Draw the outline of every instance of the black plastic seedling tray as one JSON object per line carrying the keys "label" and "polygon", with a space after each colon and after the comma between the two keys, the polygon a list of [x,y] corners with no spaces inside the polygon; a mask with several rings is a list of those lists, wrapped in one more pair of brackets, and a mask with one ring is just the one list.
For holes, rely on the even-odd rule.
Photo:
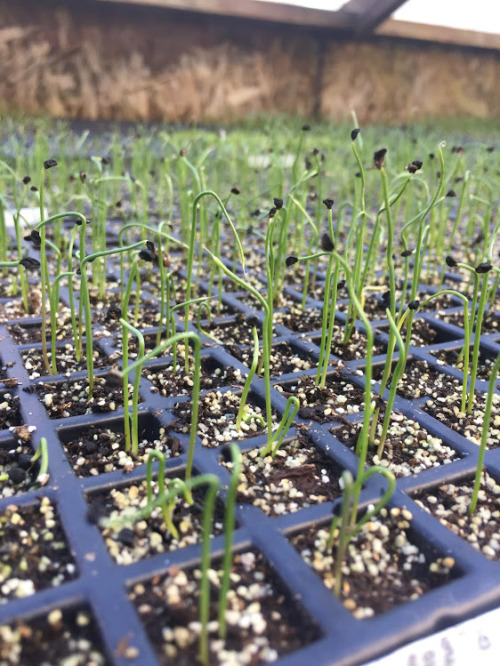
{"label": "black plastic seedling tray", "polygon": [[[238,504],[234,551],[259,550],[285,592],[285,598],[315,629],[316,640],[274,662],[280,666],[302,666],[308,662],[323,666],[346,666],[364,663],[405,644],[500,605],[500,567],[448,530],[412,499],[418,493],[475,474],[479,446],[432,418],[424,410],[426,395],[409,401],[398,396],[393,409],[412,419],[456,452],[452,461],[397,480],[397,489],[388,507],[409,509],[413,517],[410,531],[411,539],[429,559],[452,557],[455,562],[450,579],[416,599],[368,619],[357,620],[321,581],[288,540],[312,526],[328,524],[332,514],[332,501],[271,518],[252,505]],[[55,609],[88,608],[95,623],[106,664],[151,666],[160,663],[128,592],[137,581],[147,585],[174,566],[188,567],[200,561],[200,545],[149,557],[128,565],[115,564],[89,511],[89,502],[100,492],[145,478],[144,464],[125,475],[121,470],[83,478],[76,475],[63,447],[70,434],[90,425],[108,425],[119,429],[123,410],[51,420],[37,393],[24,390],[43,380],[53,383],[67,379],[66,375],[30,380],[20,353],[39,344],[18,345],[12,340],[9,321],[0,327],[0,356],[8,377],[16,377],[19,383],[12,391],[20,398],[21,423],[37,426],[31,440],[36,446],[42,436],[48,439],[50,481],[45,487],[0,499],[0,515],[11,504],[21,508],[36,505],[45,497],[53,503],[74,564],[74,576],[58,586],[45,588],[34,594],[0,604],[0,625],[31,622]],[[322,424],[297,416],[287,439],[299,431],[307,433],[308,442],[323,452],[336,467],[357,473],[357,457],[330,432],[334,422]],[[423,360],[441,372],[460,377],[458,370],[439,364],[431,351],[462,347],[462,330],[430,315],[423,314],[438,334],[434,345],[410,348],[410,359]],[[184,397],[165,397],[151,391],[151,383],[142,378],[140,412],[145,428],[158,428],[174,421],[173,406]],[[197,473],[213,472],[226,487],[230,474],[219,464],[225,447],[205,448],[197,441],[194,466]],[[311,341],[317,333],[297,334],[279,325],[275,327],[276,342],[286,342],[315,360],[319,350]],[[202,352],[224,367],[246,368],[225,350],[206,337]],[[363,389],[363,359],[345,362],[338,372]],[[384,489],[384,482],[372,477],[362,491],[362,508],[377,501]],[[500,447],[486,452],[485,467],[490,475],[500,480]],[[500,352],[500,334],[488,334],[481,339],[481,352],[495,356]],[[241,303],[237,293],[224,293],[223,301],[248,318],[256,313]],[[167,472],[182,474],[186,460],[185,446],[181,455],[167,460]],[[103,355],[112,355],[117,340],[103,337],[97,341]],[[264,444],[264,435],[239,442],[242,452]],[[373,321],[379,342],[387,341],[387,321]],[[212,558],[217,559],[223,553],[223,535],[212,538]],[[279,383],[292,384],[305,374],[315,374],[313,369],[280,377]],[[264,401],[263,380],[253,380],[252,399]],[[8,429],[0,432],[0,447],[11,448],[14,436]],[[279,414],[284,410],[285,398],[273,390],[273,405]],[[361,411],[346,415],[347,420],[360,421]],[[287,287],[287,296],[300,300],[300,295]],[[308,299],[308,307],[322,307],[322,303]],[[478,381],[477,390],[486,391],[486,382]],[[72,378],[85,378],[85,371],[73,373]],[[157,359],[147,365],[157,366],[166,360]],[[38,326],[40,319],[33,318],[29,325]],[[106,367],[96,370],[97,375],[106,374]],[[181,445],[186,443],[186,435],[179,434]],[[223,321],[235,321],[230,314]],[[375,357],[374,366],[384,357]]]}

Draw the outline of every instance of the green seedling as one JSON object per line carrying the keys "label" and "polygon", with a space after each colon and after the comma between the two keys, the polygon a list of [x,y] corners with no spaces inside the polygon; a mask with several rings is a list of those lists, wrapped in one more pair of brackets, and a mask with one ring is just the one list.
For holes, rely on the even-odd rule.
{"label": "green seedling", "polygon": [[96,259],[131,251],[138,248],[147,248],[148,241],[141,241],[131,245],[116,249],[112,249],[80,257],[80,301],[79,306],[80,310],[79,323],[79,344],[82,345],[83,335],[83,320],[81,314],[81,310],[83,309],[85,320],[85,340],[87,368],[89,387],[88,389],[89,397],[93,395],[94,381],[93,342],[92,333],[92,320],[90,302],[90,297],[87,279],[87,265]]}
{"label": "green seedling", "polygon": [[469,324],[469,332],[463,350],[463,354],[467,353],[470,338],[474,333],[474,340],[471,364],[469,393],[466,410],[467,414],[471,414],[473,407],[479,357],[481,331],[489,292],[488,287],[489,274],[492,268],[491,264],[487,262],[483,262],[474,268],[466,264],[460,262],[456,262],[452,257],[448,256],[446,262],[449,267],[458,267],[466,270],[474,277],[473,295],[471,309],[472,314]]}
{"label": "green seedling", "polygon": [[[380,513],[381,509],[389,502],[395,490],[396,484],[395,477],[388,469],[378,466],[373,466],[357,476],[355,482],[351,473],[347,470],[343,472],[342,477],[343,494],[340,509],[340,516],[335,515],[330,526],[329,537],[327,544],[328,549],[332,549],[336,537],[337,543],[335,556],[334,589],[335,594],[340,597],[342,590],[342,568],[349,543],[361,530],[367,522]],[[363,486],[369,478],[378,473],[388,480],[388,486],[380,500],[359,519],[357,506],[359,495]]]}
{"label": "green seedling", "polygon": [[232,563],[233,559],[232,554],[232,548],[235,523],[235,514],[237,491],[242,465],[242,460],[241,453],[237,445],[232,442],[230,449],[232,464],[232,471],[226,497],[226,506],[224,522],[224,553],[222,565],[223,572],[220,585],[218,609],[219,636],[222,640],[226,639],[227,631],[226,616],[227,602],[227,598],[230,587],[230,576]]}
{"label": "green seedling", "polygon": [[468,510],[469,514],[473,514],[476,509],[484,465],[484,458],[488,440],[488,436],[490,429],[492,417],[491,413],[492,409],[493,397],[495,390],[495,385],[498,379],[500,371],[500,353],[493,364],[489,381],[484,413],[484,418],[483,422],[481,440],[478,457],[474,486],[470,504]]}
{"label": "green seedling", "polygon": [[[48,468],[48,447],[46,438],[42,437],[39,445],[31,460],[31,466],[33,466],[36,461],[40,459],[40,468],[34,485],[29,490],[34,490],[39,487],[46,485],[49,479]],[[7,482],[10,478],[9,473],[0,474],[0,482]]]}
{"label": "green seedling", "polygon": [[247,401],[252,382],[257,369],[259,357],[259,342],[257,329],[254,325],[252,329],[253,345],[253,354],[251,368],[244,385],[240,399],[240,403],[236,420],[236,429],[241,430],[241,424],[245,417],[247,410]]}
{"label": "green seedling", "polygon": [[[186,499],[190,498],[193,489],[203,485],[209,486],[204,501],[202,521],[201,552],[201,573],[199,611],[199,619],[202,627],[200,635],[199,651],[198,656],[203,665],[209,665],[208,625],[210,610],[210,583],[208,575],[210,564],[210,547],[212,528],[216,497],[220,483],[218,477],[212,474],[204,474],[184,481],[178,479],[170,483],[170,488],[165,487],[165,479],[163,474],[163,486],[159,487],[157,497],[153,500],[152,492],[148,491],[148,504],[138,512],[113,521],[103,521],[104,526],[113,528],[122,525],[148,519],[154,509],[158,507],[162,508],[163,515],[168,517],[171,506],[179,495],[184,494]],[[151,477],[148,485],[151,489]],[[154,454],[153,457],[162,458]]]}
{"label": "green seedling", "polygon": [[[192,206],[192,217],[189,243],[187,267],[187,280],[185,306],[185,331],[188,332],[189,320],[189,304],[191,301],[191,294],[194,257],[197,222],[197,217],[198,205],[204,197],[210,197],[214,198],[228,223],[235,238],[242,267],[244,270],[245,262],[243,248],[236,229],[220,197],[214,192],[210,190],[206,190],[201,192],[194,198]],[[187,373],[189,370],[189,361],[187,353],[185,359],[185,368]],[[201,235],[200,244],[202,243],[203,235]]]}
{"label": "green seedling", "polygon": [[142,369],[144,363],[158,356],[169,347],[174,345],[183,340],[186,346],[186,355],[188,352],[188,344],[191,340],[194,345],[194,360],[193,385],[189,449],[187,461],[185,478],[187,483],[191,479],[198,422],[199,406],[200,381],[201,365],[201,344],[199,336],[192,332],[182,332],[174,335],[160,344],[151,351],[128,366],[123,368],[122,375],[128,375],[132,372]]}
{"label": "green seedling", "polygon": [[[18,179],[15,171],[5,162],[0,159],[0,169],[4,170],[9,174],[11,178],[13,198],[14,200],[13,218],[18,256],[22,257],[23,253],[22,232],[20,223],[21,213],[27,194],[28,186],[31,181],[30,177],[26,176],[22,179],[23,187],[23,191],[21,196],[19,196],[18,188],[16,187]],[[8,245],[7,232],[5,225],[5,212],[8,208],[6,198],[0,194],[1,229],[2,235],[0,242],[3,251],[2,260],[4,261],[8,260],[6,254]],[[20,277],[23,305],[26,313],[30,313],[30,309],[28,293],[28,282],[25,274],[21,272]],[[13,283],[13,295],[17,294],[17,279]]]}
{"label": "green seedling", "polygon": [[243,290],[247,290],[253,296],[254,296],[263,308],[264,312],[263,337],[262,350],[262,363],[264,371],[264,376],[266,411],[267,437],[267,444],[261,453],[262,457],[272,452],[276,445],[280,446],[286,433],[292,422],[298,410],[297,402],[293,399],[289,398],[281,421],[274,436],[272,430],[272,414],[270,368],[270,357],[272,345],[272,309],[270,309],[269,302],[263,297],[261,293],[244,280],[231,271],[228,267],[224,265],[220,259],[207,250],[206,250],[216,264],[217,263],[226,275],[239,285]]}

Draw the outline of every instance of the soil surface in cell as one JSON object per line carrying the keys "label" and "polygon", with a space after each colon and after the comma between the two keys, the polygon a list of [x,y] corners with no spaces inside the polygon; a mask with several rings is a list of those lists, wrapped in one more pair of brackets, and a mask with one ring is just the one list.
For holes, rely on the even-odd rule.
{"label": "soil surface in cell", "polygon": [[[271,455],[261,458],[261,450],[257,449],[242,453],[242,468],[238,490],[237,502],[250,503],[258,507],[267,515],[272,516],[295,512],[307,507],[333,500],[340,495],[339,480],[341,476],[341,469],[333,463],[331,459],[314,446],[312,446],[304,436],[300,435],[284,445],[277,452],[273,459]],[[232,470],[233,466],[232,462],[222,462],[227,469]]]}
{"label": "soil surface in cell", "polygon": [[[66,608],[56,609],[30,620],[21,620],[0,626],[0,659],[3,666],[16,666],[32,664],[70,664],[74,666],[110,666],[112,661],[106,656],[103,643],[96,623],[88,608]],[[130,657],[135,655],[130,653]]]}
{"label": "soil surface in cell", "polygon": [[[110,555],[118,565],[127,565],[157,554],[180,549],[200,542],[201,538],[205,493],[204,488],[195,488],[193,492],[194,504],[189,504],[182,493],[176,498],[171,510],[171,520],[174,530],[165,523],[165,519],[161,506],[155,507],[147,517],[136,516],[147,505],[147,482],[143,481],[129,486],[94,495],[90,497],[87,517],[90,522],[98,524]],[[222,506],[217,501],[213,526],[212,535],[216,536],[222,532],[224,511]],[[158,483],[152,482],[152,500],[158,496]]]}
{"label": "soil surface in cell", "polygon": [[[70,342],[58,347],[56,353],[56,362],[57,372],[62,374],[68,372],[73,372],[85,370],[87,369],[85,352],[79,361],[76,357],[74,343]],[[32,379],[38,378],[42,375],[53,374],[46,370],[43,358],[42,350],[39,348],[33,348],[22,352],[22,357],[24,366]],[[93,349],[94,367],[101,368],[110,363],[107,357],[95,345]],[[51,351],[49,346],[47,351],[49,363],[51,363]]]}
{"label": "soil surface in cell", "polygon": [[413,496],[417,503],[429,512],[455,534],[459,536],[489,559],[496,561],[500,560],[500,484],[492,477],[486,474],[483,478],[478,497],[478,501],[475,512],[470,516],[468,512],[474,484],[473,478],[463,483],[445,484],[437,488],[418,493]]}
{"label": "soil surface in cell", "polygon": [[[442,350],[431,351],[431,354],[438,359],[438,364],[446,364],[463,372],[463,358],[460,349],[449,350],[441,349]],[[484,381],[488,381],[491,374],[491,369],[495,359],[481,354],[477,366],[477,379]],[[470,359],[472,359],[472,348],[471,346],[470,355]]]}
{"label": "soil surface in cell", "polygon": [[[237,416],[240,406],[240,394],[232,391],[223,392],[219,391],[212,391],[201,396],[199,402],[198,434],[201,439],[203,446],[216,447],[234,440],[238,440],[263,434],[267,431],[265,420],[265,410],[259,406],[253,403],[251,399],[247,401],[245,410],[240,429],[236,427]],[[178,432],[189,433],[192,416],[192,405],[191,401],[176,403],[174,410],[177,420],[171,427]]]}
{"label": "soil surface in cell", "polygon": [[86,428],[70,439],[62,443],[77,476],[82,477],[95,476],[100,474],[120,470],[128,474],[137,466],[146,463],[150,452],[154,450],[162,452],[167,459],[180,455],[181,449],[178,438],[170,435],[161,427],[156,435],[150,428],[142,427],[139,421],[139,442],[138,453],[135,457],[129,452],[125,452],[125,436],[118,428],[101,428],[95,425]]}
{"label": "soil surface in cell", "polygon": [[[123,405],[122,379],[117,375],[111,374],[104,377],[96,377],[92,398],[88,394],[88,380],[84,379],[57,383],[40,382],[28,388],[29,392],[37,392],[51,419],[66,418],[83,414],[112,412]],[[133,387],[129,386],[130,393]]]}
{"label": "soil surface in cell", "polygon": [[[272,376],[276,376],[303,371],[313,367],[313,361],[287,343],[284,342],[273,345],[270,356],[270,370]],[[226,350],[241,362],[250,367],[253,361],[253,348],[245,349],[235,345],[230,346],[226,346]]]}
{"label": "soil surface in cell", "polygon": [[[183,360],[181,357],[175,369],[170,365],[164,368],[158,368],[154,366],[143,368],[143,376],[151,382],[154,386],[153,392],[158,392],[165,397],[170,397],[180,395],[192,395],[194,384],[193,380],[194,360],[190,358],[190,373],[186,374]],[[200,389],[206,390],[241,384],[245,381],[239,369],[229,366],[221,366],[209,357],[202,357],[201,362]]]}
{"label": "soil surface in cell", "polygon": [[325,388],[317,387],[314,382],[314,377],[304,375],[294,382],[275,386],[285,397],[296,396],[300,403],[299,416],[306,420],[310,419],[322,423],[333,421],[346,414],[359,412],[362,408],[364,397],[364,391],[350,382],[347,376],[340,373],[330,373],[327,378]]}
{"label": "soil surface in cell", "polygon": [[[389,469],[398,478],[407,476],[451,462],[457,458],[456,451],[445,445],[441,439],[430,434],[417,422],[399,413],[394,412],[391,416],[391,420],[383,452],[380,459],[377,454],[382,428],[383,413],[379,421],[375,438],[374,445],[369,447],[367,457],[367,462],[372,465],[380,465]],[[342,426],[331,429],[332,435],[354,451],[362,428],[362,423],[351,423],[347,421]]]}
{"label": "soil surface in cell", "polygon": [[9,391],[4,391],[0,390],[0,430],[4,430],[13,427],[22,425],[22,419],[20,409],[20,401],[18,396]]}
{"label": "soil surface in cell", "polygon": [[[222,572],[217,569],[209,569],[210,590],[209,643],[210,665],[246,664],[250,666],[275,661],[278,657],[292,652],[311,643],[320,637],[319,629],[300,607],[273,572],[260,553],[253,551],[235,553],[231,570],[230,590],[227,595],[227,608],[226,613],[227,633],[225,641],[218,638],[217,603]],[[140,583],[133,586],[129,595],[137,609],[161,663],[166,665],[174,663],[178,666],[191,666],[197,662],[198,647],[201,628],[198,609],[201,571],[197,570],[183,570],[172,566],[167,576],[158,577],[144,584]]]}
{"label": "soil surface in cell", "polygon": [[[413,543],[408,535],[412,518],[411,512],[395,507],[389,510],[384,507],[378,516],[370,520],[349,543],[342,570],[341,598],[345,606],[358,619],[365,619],[387,611],[403,603],[416,599],[427,591],[450,580],[454,564],[452,557],[435,558],[431,560]],[[333,549],[328,547],[329,525],[321,529],[309,528],[289,539],[305,561],[320,576],[327,587],[333,590],[335,583],[335,563],[336,553],[335,540]]]}
{"label": "soil surface in cell", "polygon": [[5,498],[20,494],[29,490],[36,480],[40,469],[39,461],[32,462],[34,452],[29,444],[31,436],[31,430],[26,426],[20,426],[15,428],[13,433],[17,439],[4,442],[0,448],[0,475],[8,474],[8,480],[4,481],[0,483],[0,497]]}
{"label": "soil surface in cell", "polygon": [[[492,312],[486,312],[483,318],[481,330],[481,334],[491,334],[498,333],[500,329],[500,315],[497,310]],[[437,314],[438,317],[449,323],[464,328],[464,323],[463,312],[457,311],[459,312],[451,313]]]}
{"label": "soil surface in cell", "polygon": [[0,604],[15,598],[27,597],[42,589],[58,586],[76,577],[76,567],[66,542],[63,531],[58,521],[54,507],[48,498],[43,498],[41,502],[35,506],[23,507],[9,506],[0,517],[0,547],[2,565],[0,569]]}

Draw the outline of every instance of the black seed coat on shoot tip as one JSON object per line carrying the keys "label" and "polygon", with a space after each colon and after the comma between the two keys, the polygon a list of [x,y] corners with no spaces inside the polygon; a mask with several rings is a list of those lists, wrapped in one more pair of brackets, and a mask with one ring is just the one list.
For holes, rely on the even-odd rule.
{"label": "black seed coat on shoot tip", "polygon": [[334,204],[334,200],[330,198],[327,198],[322,201],[322,202],[326,207],[329,210],[331,210]]}
{"label": "black seed coat on shoot tip", "polygon": [[389,290],[383,293],[382,296],[382,301],[385,308],[390,308],[391,306],[391,291]]}
{"label": "black seed coat on shoot tip", "polygon": [[360,131],[360,128],[357,128],[351,131],[351,140],[354,141],[355,141]]}
{"label": "black seed coat on shoot tip", "polygon": [[32,271],[36,270],[40,268],[40,263],[37,259],[29,257],[25,257],[19,261],[19,264],[23,266],[26,270],[32,270]]}
{"label": "black seed coat on shoot tip", "polygon": [[29,237],[29,239],[33,244],[33,246],[37,249],[41,247],[41,238],[40,234],[37,230],[33,229]]}
{"label": "black seed coat on shoot tip", "polygon": [[449,267],[456,267],[458,262],[450,256],[447,256],[446,259],[446,265]]}
{"label": "black seed coat on shoot tip", "polygon": [[420,304],[420,301],[418,300],[414,300],[408,303],[408,309],[413,310],[417,310]]}
{"label": "black seed coat on shoot tip", "polygon": [[332,252],[334,249],[334,244],[329,234],[325,232],[322,236],[321,239],[321,247],[323,251],[328,252]]}
{"label": "black seed coat on shoot tip", "polygon": [[47,170],[48,169],[55,167],[58,164],[56,160],[51,158],[43,162],[43,168]]}
{"label": "black seed coat on shoot tip", "polygon": [[409,164],[404,168],[409,171],[410,175],[415,173],[420,169],[422,168],[423,162],[420,160],[415,160]]}
{"label": "black seed coat on shoot tip", "polygon": [[383,148],[374,153],[373,159],[375,167],[380,170],[384,165],[385,161],[385,157],[387,153],[387,149]]}
{"label": "black seed coat on shoot tip", "polygon": [[139,258],[144,261],[153,263],[155,259],[155,256],[154,252],[149,249],[146,248],[139,251]]}
{"label": "black seed coat on shoot tip", "polygon": [[486,262],[482,262],[475,268],[475,272],[478,274],[485,274],[489,272],[493,267],[490,263]]}
{"label": "black seed coat on shoot tip", "polygon": [[281,209],[283,206],[283,199],[275,197],[273,200],[274,205],[277,210]]}
{"label": "black seed coat on shoot tip", "polygon": [[298,258],[294,256],[288,256],[285,262],[287,267],[289,267],[293,265],[298,262]]}

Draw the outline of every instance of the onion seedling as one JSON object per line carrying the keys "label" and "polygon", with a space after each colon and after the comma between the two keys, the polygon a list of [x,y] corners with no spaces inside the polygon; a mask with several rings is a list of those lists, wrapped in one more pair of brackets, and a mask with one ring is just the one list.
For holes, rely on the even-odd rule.
{"label": "onion seedling", "polygon": [[[23,252],[22,237],[22,233],[20,223],[21,211],[26,197],[28,184],[32,181],[28,175],[22,179],[23,187],[23,192],[20,198],[17,189],[17,176],[14,170],[4,161],[0,160],[0,167],[6,170],[10,175],[12,179],[12,189],[14,200],[14,211],[12,216],[14,225],[18,256],[22,256]],[[22,297],[24,308],[27,314],[30,312],[30,308],[28,296],[28,284],[25,273],[21,272],[20,276]],[[1,244],[5,251],[7,250],[7,240],[4,216],[7,205],[3,196],[0,196],[0,207],[3,220],[2,227],[2,233],[4,233],[4,238]],[[13,295],[17,294],[17,281],[13,281]],[[2,259],[6,260],[5,255]]]}
{"label": "onion seedling", "polygon": [[[337,536],[337,544],[335,558],[334,589],[335,594],[340,598],[342,590],[342,568],[349,543],[361,530],[366,523],[379,513],[391,498],[395,490],[396,484],[394,475],[386,468],[379,466],[374,466],[359,474],[354,482],[351,472],[347,470],[343,472],[342,477],[343,493],[340,508],[340,516],[335,514],[330,526],[327,548],[331,549]],[[379,501],[364,514],[362,518],[358,520],[357,513],[357,501],[363,485],[369,478],[378,473],[388,480],[388,487]]]}
{"label": "onion seedling", "polygon": [[204,474],[185,481],[178,479],[171,483],[171,488],[159,487],[157,497],[152,500],[152,494],[148,493],[148,502],[146,506],[132,515],[128,515],[113,521],[103,521],[104,526],[114,528],[120,525],[149,518],[153,510],[157,507],[168,510],[171,504],[181,494],[191,498],[191,493],[194,488],[204,485],[209,486],[204,501],[202,524],[201,549],[201,572],[199,610],[199,617],[201,628],[198,658],[203,664],[207,666],[209,662],[208,627],[210,608],[210,582],[208,574],[210,563],[210,547],[212,527],[217,492],[220,484],[218,477],[212,474]]}
{"label": "onion seedling", "polygon": [[[482,262],[474,268],[464,263],[456,262],[452,257],[448,256],[446,262],[449,267],[458,267],[467,270],[474,278],[473,295],[471,309],[471,315],[469,326],[469,335],[466,341],[468,343],[473,331],[474,336],[474,340],[471,364],[469,395],[467,403],[467,414],[471,414],[473,406],[475,388],[479,358],[481,330],[489,292],[488,285],[489,274],[493,266],[488,262]],[[465,344],[461,354],[465,354],[466,350]],[[480,284],[481,280],[480,276],[483,276],[481,286]]]}
{"label": "onion seedling", "polygon": [[[35,484],[29,489],[34,491],[37,487],[46,485],[49,479],[48,468],[48,447],[46,438],[42,437],[39,445],[30,462],[30,467],[32,467],[36,461],[40,459],[40,465]],[[11,478],[10,473],[5,473],[0,475],[0,482],[8,481]],[[15,483],[19,483],[19,479],[12,482]]]}
{"label": "onion seedling", "polygon": [[[244,271],[245,263],[243,248],[236,229],[220,197],[214,192],[210,190],[206,190],[201,192],[194,198],[192,206],[192,215],[188,254],[187,269],[187,280],[185,306],[185,331],[188,332],[189,320],[189,304],[191,300],[191,292],[195,245],[195,240],[197,224],[197,217],[198,205],[202,198],[208,196],[214,198],[227,221],[233,233],[238,249],[238,254]],[[189,361],[187,353],[185,356],[185,364],[186,372],[189,372]]]}
{"label": "onion seedling", "polygon": [[199,336],[192,332],[182,332],[174,335],[163,342],[141,358],[138,359],[133,363],[122,369],[122,375],[128,375],[134,371],[141,370],[145,362],[160,355],[167,348],[184,340],[186,345],[186,355],[188,352],[187,345],[190,340],[194,343],[194,360],[193,383],[189,448],[185,475],[186,481],[190,480],[192,473],[192,469],[198,422],[200,385],[201,363],[201,342]]}
{"label": "onion seedling", "polygon": [[[106,257],[115,254],[131,251],[138,248],[147,247],[148,241],[140,241],[131,245],[120,248],[111,249],[80,257],[80,300],[79,304],[80,312],[83,308],[85,320],[85,335],[86,357],[89,386],[89,397],[93,395],[94,379],[93,345],[92,332],[92,321],[90,303],[90,297],[86,272],[87,264],[92,262],[96,259]],[[83,326],[83,321],[80,313],[79,320],[79,341],[82,345],[83,334],[82,330]]]}
{"label": "onion seedling", "polygon": [[235,523],[235,514],[237,491],[242,465],[242,459],[240,450],[236,444],[232,443],[230,446],[230,450],[232,462],[232,471],[227,493],[226,498],[226,505],[224,521],[224,553],[222,567],[223,572],[220,585],[218,609],[219,635],[221,639],[225,640],[227,632],[226,618],[227,598],[230,586],[230,577],[232,562],[232,548]]}
{"label": "onion seedling", "polygon": [[256,289],[225,266],[219,258],[206,249],[206,251],[222,270],[227,275],[243,289],[247,291],[257,299],[264,311],[263,337],[262,348],[262,362],[264,373],[267,434],[267,443],[261,452],[262,458],[276,450],[275,446],[280,446],[299,408],[298,401],[292,398],[288,398],[284,413],[274,436],[272,430],[272,414],[270,368],[270,357],[272,345],[272,311],[267,300]]}
{"label": "onion seedling", "polygon": [[471,515],[476,509],[482,474],[484,466],[484,458],[491,422],[491,414],[495,384],[498,379],[500,371],[500,353],[492,365],[486,398],[481,439],[479,450],[474,486],[470,504],[468,510]]}

